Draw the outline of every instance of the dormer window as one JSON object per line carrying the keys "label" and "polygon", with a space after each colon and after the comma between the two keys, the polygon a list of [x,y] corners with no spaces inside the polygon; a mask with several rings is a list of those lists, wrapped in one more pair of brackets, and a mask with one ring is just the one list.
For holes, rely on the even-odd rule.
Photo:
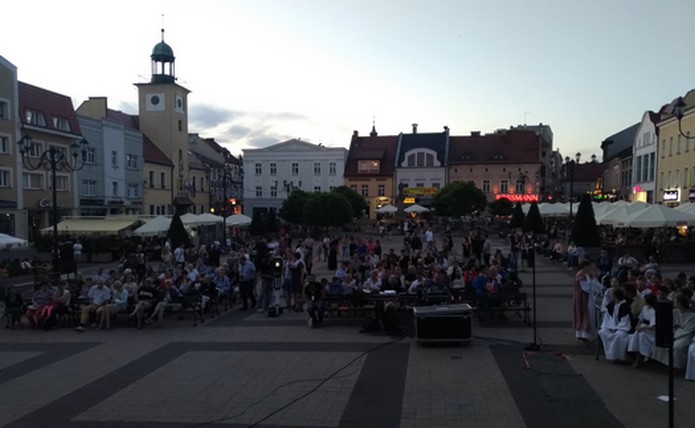
{"label": "dormer window", "polygon": [[63,131],[70,132],[70,124],[67,118],[58,116],[53,116],[53,128],[57,130]]}
{"label": "dormer window", "polygon": [[430,167],[441,166],[441,164],[436,161],[436,154],[434,151],[426,149],[420,149],[418,150],[413,150],[406,153],[404,162],[400,165],[403,167]]}
{"label": "dormer window", "polygon": [[26,109],[25,113],[26,123],[32,125],[41,126],[45,127],[46,123],[45,118],[43,113],[35,110]]}
{"label": "dormer window", "polygon": [[380,161],[376,160],[360,160],[358,163],[358,173],[380,173]]}

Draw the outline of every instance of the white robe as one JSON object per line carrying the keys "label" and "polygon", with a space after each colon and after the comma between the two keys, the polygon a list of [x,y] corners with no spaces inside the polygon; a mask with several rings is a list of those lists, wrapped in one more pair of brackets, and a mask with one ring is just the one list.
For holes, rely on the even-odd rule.
{"label": "white robe", "polygon": [[638,327],[650,327],[650,329],[644,329],[636,332],[628,337],[629,342],[628,347],[628,352],[636,352],[645,357],[650,357],[653,352],[655,344],[655,332],[654,328],[656,320],[655,311],[653,307],[645,306],[642,310],[639,316],[639,322]]}
{"label": "white robe", "polygon": [[692,381],[695,381],[695,337],[688,348],[685,376],[685,379]]}
{"label": "white robe", "polygon": [[606,359],[611,361],[616,360],[625,360],[627,351],[628,339],[628,334],[631,328],[631,323],[629,309],[621,318],[619,315],[621,306],[628,304],[623,300],[616,303],[611,312],[610,308],[605,314],[600,328],[598,332],[603,344]]}
{"label": "white robe", "polygon": [[604,289],[602,285],[594,278],[587,276],[586,280],[580,282],[580,289],[589,296],[586,296],[588,302],[587,305],[588,317],[590,324],[590,331],[578,330],[575,331],[576,338],[592,340],[595,336],[596,328],[596,319],[597,301],[601,300]]}

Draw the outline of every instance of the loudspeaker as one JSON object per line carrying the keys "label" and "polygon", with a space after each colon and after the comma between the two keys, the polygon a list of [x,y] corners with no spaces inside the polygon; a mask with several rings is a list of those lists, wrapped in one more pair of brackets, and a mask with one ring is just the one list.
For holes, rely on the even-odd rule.
{"label": "loudspeaker", "polygon": [[669,347],[673,342],[673,306],[671,301],[658,301],[655,306],[656,320],[655,331],[656,341],[656,346],[663,347]]}

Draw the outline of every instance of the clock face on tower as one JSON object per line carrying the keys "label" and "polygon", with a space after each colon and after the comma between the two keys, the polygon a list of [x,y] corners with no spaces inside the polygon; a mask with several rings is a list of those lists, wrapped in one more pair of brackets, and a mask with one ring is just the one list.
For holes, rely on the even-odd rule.
{"label": "clock face on tower", "polygon": [[146,111],[165,111],[165,94],[161,93],[146,94]]}
{"label": "clock face on tower", "polygon": [[184,98],[181,96],[177,95],[175,98],[175,111],[178,113],[184,113],[185,111],[185,107]]}

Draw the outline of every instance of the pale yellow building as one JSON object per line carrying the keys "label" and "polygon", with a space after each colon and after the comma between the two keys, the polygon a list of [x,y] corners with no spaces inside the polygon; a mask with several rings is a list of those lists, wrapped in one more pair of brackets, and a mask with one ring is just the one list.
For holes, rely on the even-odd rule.
{"label": "pale yellow building", "polygon": [[[659,139],[657,154],[658,163],[656,189],[656,201],[670,206],[675,206],[690,201],[695,201],[695,139],[688,139],[679,131],[679,122],[674,114],[675,101],[663,107],[661,112],[666,114],[666,118],[657,123]],[[686,136],[695,137],[695,90],[691,90],[683,99],[685,103],[684,115],[680,124],[680,128]]]}
{"label": "pale yellow building", "polygon": [[144,186],[143,197],[144,213],[153,216],[173,214],[172,195],[172,177],[174,165],[168,157],[155,145],[145,136],[143,136],[143,150],[144,164],[143,168],[144,176]]}
{"label": "pale yellow building", "polygon": [[19,130],[18,105],[18,91],[17,70],[15,66],[0,55],[0,233],[27,238],[26,216],[22,208],[20,187],[21,179],[17,168],[19,156],[16,145],[17,137]]}

